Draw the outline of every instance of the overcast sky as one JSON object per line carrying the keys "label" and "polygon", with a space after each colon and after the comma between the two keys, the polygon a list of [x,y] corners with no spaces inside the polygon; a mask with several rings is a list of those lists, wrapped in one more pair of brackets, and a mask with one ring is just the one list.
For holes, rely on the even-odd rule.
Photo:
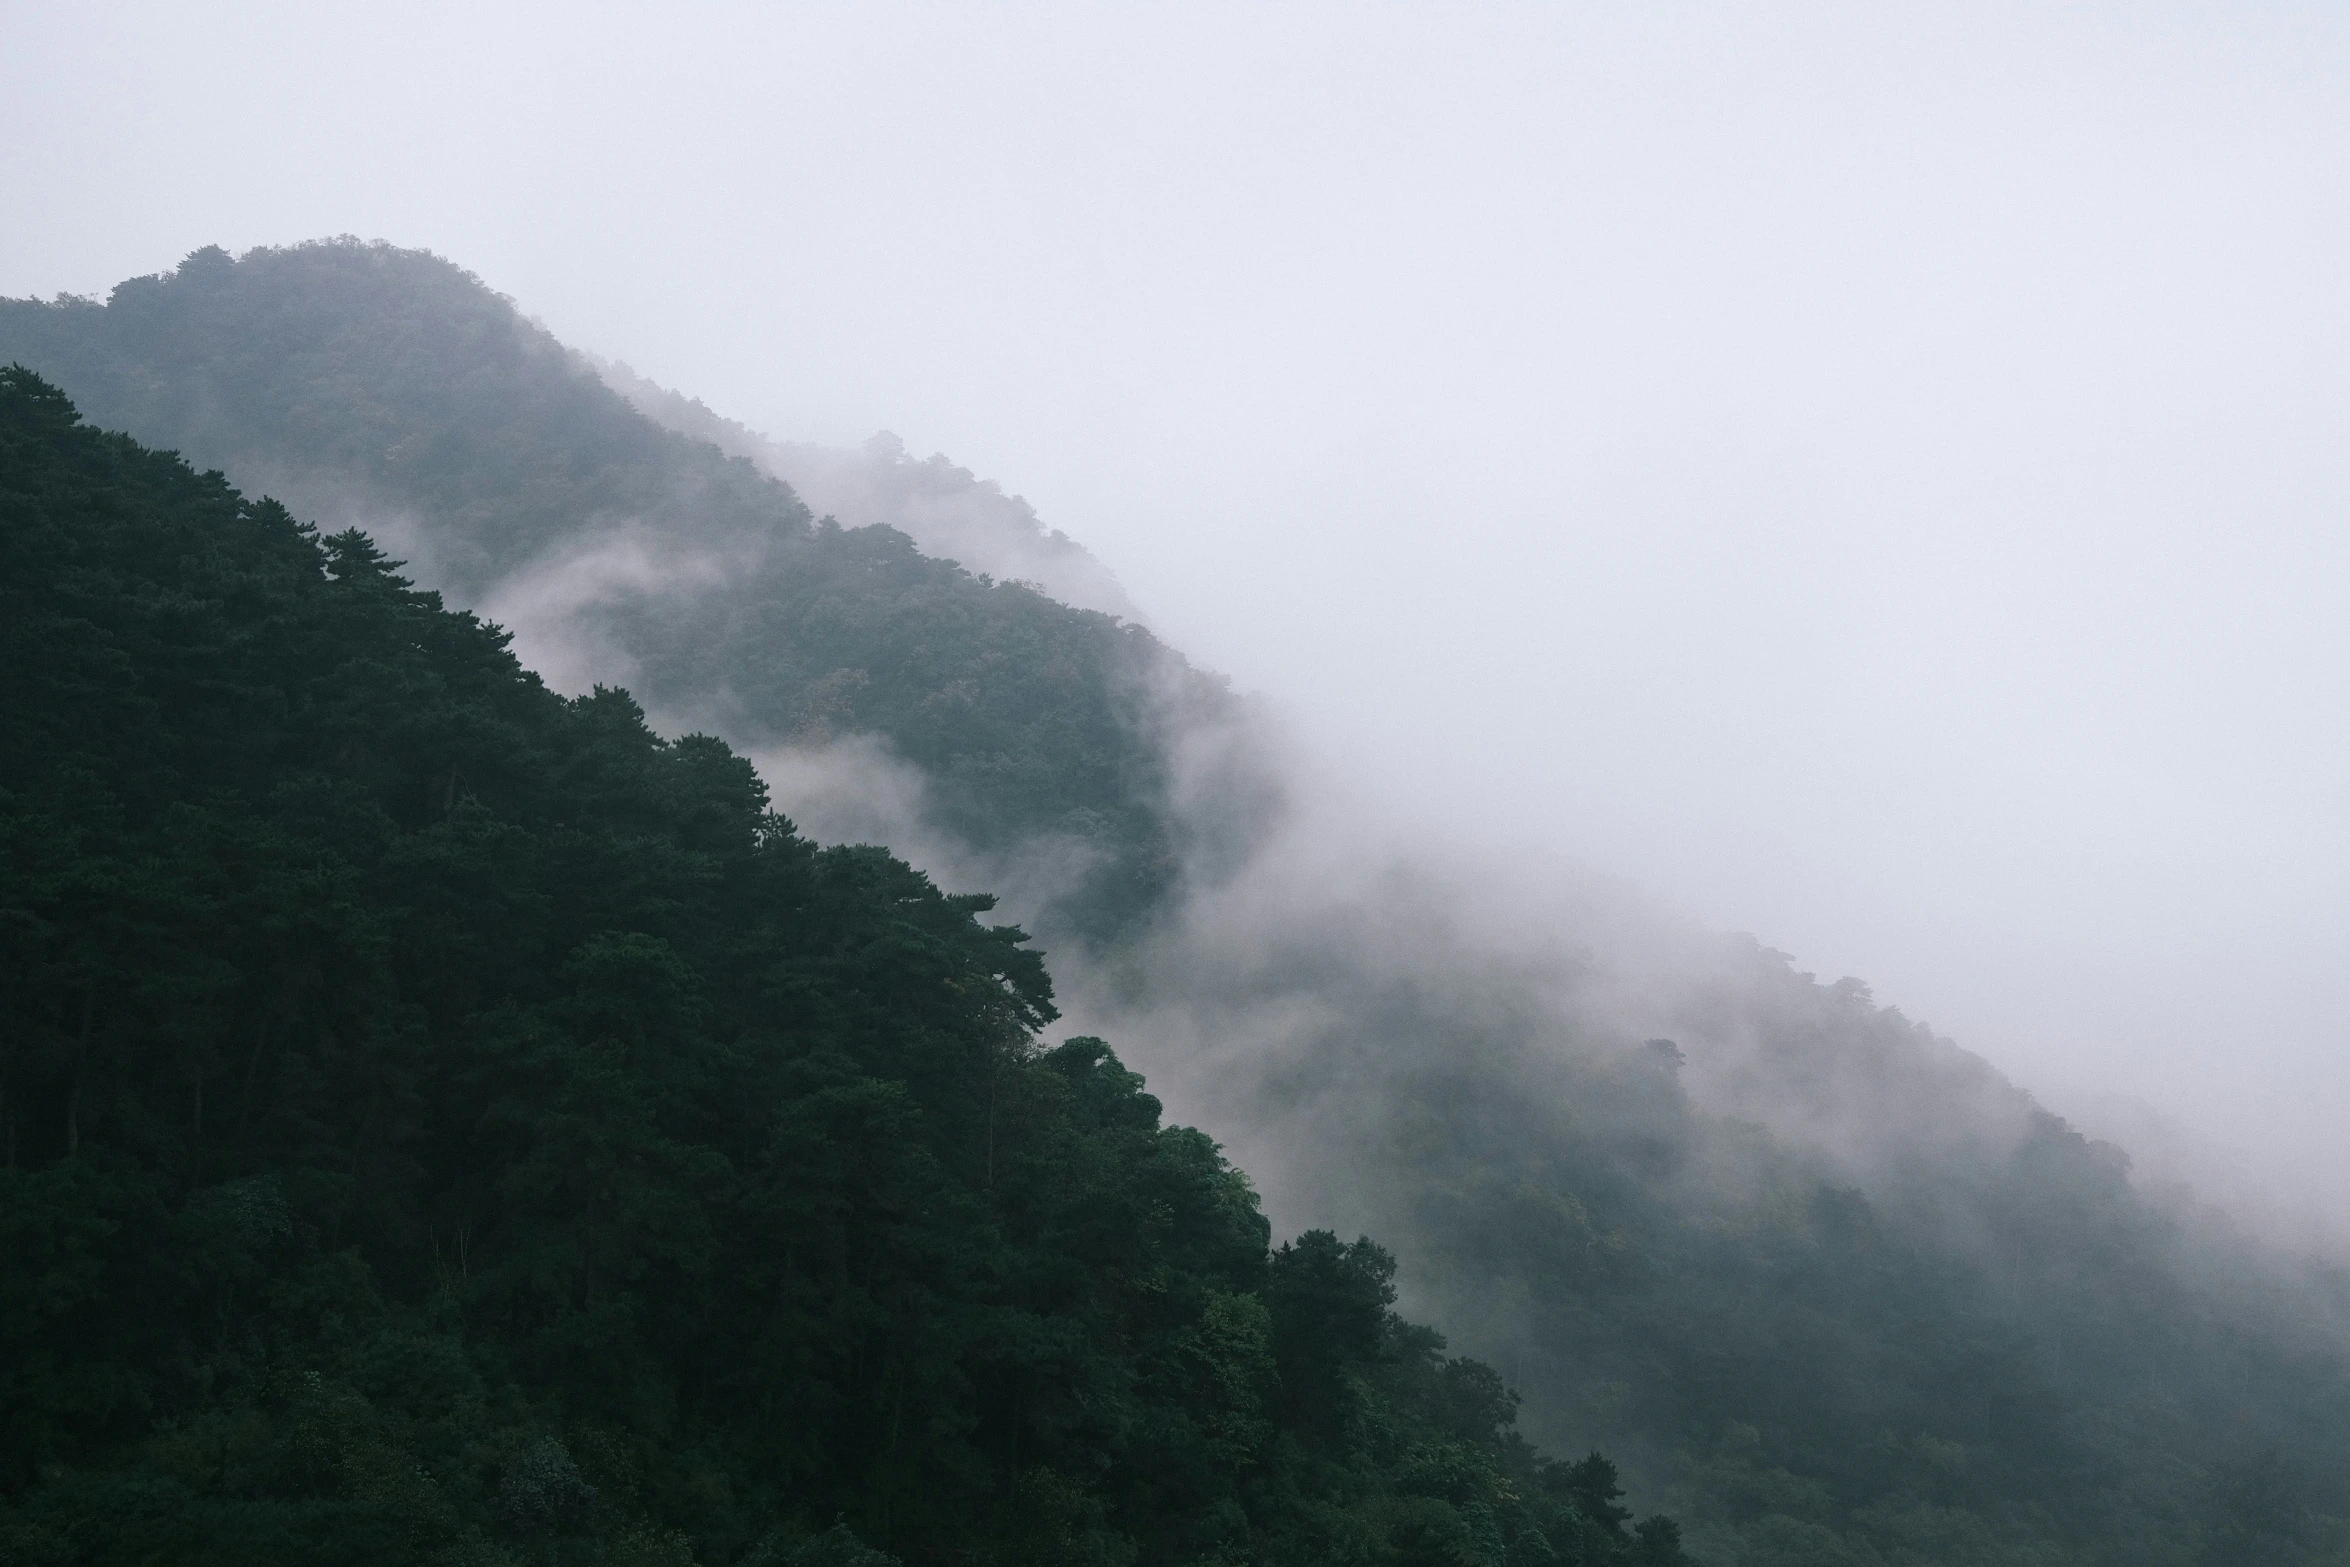
{"label": "overcast sky", "polygon": [[2350,946],[2350,16],[2344,6],[781,6],[0,4],[0,294],[96,293],[210,242],[243,248],[346,232],[447,254],[555,329],[779,437],[854,442],[882,427],[999,479],[1105,558],[1171,641],[1283,705],[1378,795],[1460,832],[1579,856],[1902,1005],[2065,1104],[2087,1084],[2130,1093],[2294,1170],[2325,1171],[2350,1100],[2343,955]]}

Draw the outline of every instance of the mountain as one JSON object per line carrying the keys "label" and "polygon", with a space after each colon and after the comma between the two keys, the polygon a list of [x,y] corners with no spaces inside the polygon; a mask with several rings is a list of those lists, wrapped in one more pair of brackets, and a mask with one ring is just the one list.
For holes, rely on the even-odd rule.
{"label": "mountain", "polygon": [[[1416,828],[1343,807],[1344,786],[1292,758],[1274,724],[1134,624],[923,553],[924,516],[949,511],[1001,561],[1058,549],[1024,512],[943,461],[833,454],[852,527],[825,527],[781,474],[791,451],[611,370],[628,395],[454,266],[417,253],[341,242],[190,260],[97,301],[0,304],[0,352],[55,380],[90,413],[326,522],[387,536],[427,583],[503,624],[564,691],[628,682],[659,730],[708,727],[751,758],[785,810],[819,837],[883,841],[959,890],[999,889],[1048,946],[1057,1003],[1234,1152],[1287,1226],[1379,1235],[1394,1247],[1401,1300],[1518,1389],[1528,1436],[1564,1452],[1604,1447],[1639,1501],[1679,1517],[1692,1554],[1719,1567],[1807,1563],[2291,1563],[2350,1559],[2350,1290],[2331,1263],[2282,1253],[2218,1215],[2135,1181],[2123,1151],[2088,1140],[1986,1064],[1845,980],[1826,984],[1755,942],[1697,930],[1571,870],[1478,862]],[[454,800],[475,782],[452,764],[441,787]]]}
{"label": "mountain", "polygon": [[770,1563],[1490,1560],[1532,1564],[1682,1561],[1669,1520],[1628,1523],[1608,1461],[1551,1462],[1519,1440],[1499,1377],[1393,1313],[1390,1256],[1318,1231],[1271,1250],[1253,1190],[1202,1133],[1174,1126],[1098,1038],[1044,1046],[1051,984],[1021,935],[877,849],[818,849],[771,812],[753,768],[711,737],[657,738],[625,692],[560,698],[518,665],[503,633],[412,588],[363,534],[318,532],[167,456],[85,427],[56,389],[19,368],[0,372],[0,936],[8,977],[1,1076],[0,1559],[13,1563]]}

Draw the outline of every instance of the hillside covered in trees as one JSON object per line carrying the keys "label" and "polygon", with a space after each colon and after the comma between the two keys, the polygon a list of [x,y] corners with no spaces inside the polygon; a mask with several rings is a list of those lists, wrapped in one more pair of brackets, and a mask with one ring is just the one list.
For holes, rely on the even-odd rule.
{"label": "hillside covered in trees", "polygon": [[320,537],[281,508],[81,423],[58,391],[14,368],[0,380],[0,873],[6,1057],[0,1059],[0,1562],[41,1563],[931,1562],[1678,1562],[1670,1523],[1628,1525],[1608,1463],[1545,1461],[1512,1434],[1513,1401],[1494,1374],[1393,1313],[1392,1259],[1320,1231],[1272,1249],[1252,1190],[1203,1134],[1174,1126],[1099,1039],[1043,1045],[1052,987],[1022,937],[875,848],[817,849],[772,811],[752,769],[713,738],[658,739],[621,690],[562,699],[517,664],[501,632],[414,589],[359,532]]}
{"label": "hillside covered in trees", "polygon": [[[356,521],[394,540],[426,584],[573,659],[564,701],[514,675],[494,721],[390,654],[303,657],[312,703],[347,684],[419,703],[400,724],[355,721],[297,786],[236,770],[273,752],[182,720],[181,696],[155,700],[175,746],[204,748],[213,773],[170,748],[108,752],[109,833],[248,801],[311,798],[311,773],[357,770],[389,826],[346,805],[302,804],[379,903],[365,949],[379,1000],[350,1000],[331,1031],[322,980],[283,983],[189,960],[188,976],[100,992],[143,1017],[189,1021],[84,1037],[70,973],[26,986],[27,1171],[81,1168],[64,1128],[133,1037],[164,1054],[107,1133],[163,1151],[269,1088],[307,1095],[296,1119],[355,1171],[439,1170],[371,1206],[304,1209],[302,1268],[359,1244],[383,1321],[405,1334],[464,1333],[476,1380],[444,1386],[425,1407],[486,1410],[463,1439],[484,1511],[468,1516],[499,1535],[496,1495],[543,1431],[603,1506],[614,1496],[673,1499],[628,1515],[598,1514],[607,1530],[691,1528],[705,1560],[737,1560],[775,1529],[779,1551],[837,1507],[854,1529],[912,1559],[946,1537],[918,1538],[888,1486],[842,1470],[795,1494],[773,1524],[707,1522],[758,1509],[748,1470],[675,1436],[728,1397],[688,1261],[628,1250],[684,1197],[592,1194],[557,1178],[637,1145],[718,1150],[726,1180],[706,1189],[646,1154],[629,1172],[643,1188],[715,1203],[759,1158],[812,1160],[842,1190],[807,1221],[855,1230],[854,1215],[883,1214],[921,1235],[888,1244],[902,1293],[852,1291],[756,1352],[983,1297],[965,1340],[1024,1368],[983,1358],[915,1384],[886,1379],[887,1354],[795,1372],[873,1390],[928,1387],[939,1515],[978,1539],[1040,1463],[1073,1488],[1050,1527],[1071,1551],[1164,1551],[1170,1560],[1516,1560],[1521,1523],[1563,1554],[1579,1536],[1509,1511],[1552,1506],[1565,1471],[1540,1470],[1481,1413],[1449,1438],[1484,1456],[1497,1490],[1406,1479],[1397,1455],[1444,1423],[1439,1388],[1483,1387],[1505,1409],[1488,1374],[1448,1370],[1425,1338],[1383,1327],[1384,1348],[1317,1386],[1345,1387],[1360,1419],[1345,1428],[1262,1391],[1250,1475],[1232,1483],[1245,1532],[1180,1538],[1139,1521],[1128,1493],[1187,1473],[1149,1414],[1104,1439],[1099,1386],[1140,1402],[1180,1398],[1067,1325],[1138,1319],[1139,1262],[1082,1248],[1150,1240],[1148,1178],[1119,1161],[1186,1135],[1149,1132],[1138,1091],[1093,1045],[1009,1056],[1000,1079],[953,1053],[888,1054],[843,1044],[861,1081],[899,1084],[911,1133],[995,1238],[946,1265],[924,1248],[966,1233],[905,1198],[894,1166],[828,1163],[761,1138],[759,1115],[833,1080],[794,1076],[744,1040],[865,1026],[892,1052],[986,1031],[938,993],[895,976],[939,975],[1032,1028],[1044,1016],[1040,970],[972,917],[873,850],[820,850],[763,824],[750,769],[695,726],[779,765],[809,755],[883,758],[927,791],[909,825],[1048,892],[1023,899],[1048,936],[1060,1003],[1114,1021],[1121,1053],[1248,1155],[1280,1213],[1382,1237],[1400,1260],[1394,1284],[1459,1346],[1523,1393],[1532,1438],[1573,1453],[1603,1448],[1642,1507],[1670,1512],[1712,1567],[2308,1563],[2350,1560],[2350,1280],[2331,1264],[2275,1252],[2188,1201],[2147,1192],[2121,1150],[2090,1142],[1992,1070],[1847,982],[1825,986],[1752,942],[1683,940],[1669,961],[1620,956],[1613,927],[1638,922],[1603,903],[1586,933],[1555,939],[1411,845],[1305,830],[1313,806],[1265,756],[1230,746],[1203,783],[1200,737],[1229,737],[1246,715],[1216,683],[1129,623],[974,575],[886,527],[825,527],[784,483],[694,434],[660,427],[513,307],[443,260],[377,245],[196,254],[172,274],[122,284],[109,301],[0,302],[0,349],[61,386],[101,423],[273,494],[333,532]],[[1264,1260],[1260,1286],[1204,1251],[1166,1263],[1219,1295],[1257,1299],[1272,1350],[1269,1389],[1287,1389],[1279,1280],[1287,1267],[1352,1268],[1367,1280],[1384,1262],[1324,1237]],[[662,1433],[635,1459],[643,1479],[590,1470],[565,1384],[533,1380],[570,1365],[596,1399],[686,1365],[594,1440],[650,1419]],[[610,957],[690,976],[653,985],[677,1048],[637,1051],[583,944],[612,932],[659,939]],[[553,1222],[533,1205],[581,1203],[575,1236],[531,1242],[528,1262],[483,1263],[490,1219],[430,1202],[485,1189],[471,1173],[519,1149],[494,1187],[511,1244]],[[168,585],[143,558],[120,591],[155,614],[201,619],[226,649],[253,623],[245,599]],[[845,929],[889,932],[822,960],[770,955],[756,887]],[[240,1429],[282,1438],[295,1407],[179,1341],[155,1360],[262,1411]],[[726,779],[745,838],[694,837],[719,819],[629,793],[611,779]],[[578,1132],[574,1070],[628,1102],[712,1119]],[[439,1031],[487,1015],[483,1048],[508,1054],[434,1090],[400,1075],[445,1059]],[[157,1151],[163,1185],[144,1212],[155,1226],[258,1164],[183,1172]],[[416,615],[378,557],[344,535],[324,549],[328,599],[368,580]],[[437,1137],[470,1137],[458,1164],[397,1154],[367,1119],[412,1114]],[[696,1221],[711,1237],[773,1234],[773,1195]],[[190,1262],[179,1296],[143,1276],[105,1297],[200,1302],[227,1287]],[[1013,1174],[1020,1123],[1068,1154],[1054,1183]],[[60,1528],[80,1467],[29,1492],[23,1527]],[[285,1048],[288,1007],[324,1056],[289,1078],[255,1065]],[[740,430],[635,387],[641,407],[766,455]],[[1632,1550],[1593,1467],[1572,1515]],[[239,1290],[291,1276],[296,1252],[236,1253]],[[66,786],[6,781],[14,810],[60,812]],[[654,1349],[607,1357],[594,1334],[622,1316]],[[1006,1449],[1004,1421],[1042,1421],[1065,1446]],[[409,891],[420,865],[464,865],[462,892]],[[1111,1383],[1065,1382],[1025,1403],[1033,1360]],[[836,1450],[768,1426],[744,1453]],[[534,1304],[479,1330],[472,1290]],[[628,1298],[591,1324],[574,1302],[590,1280]],[[1207,1491],[1151,1493],[1163,1515],[1197,1520]],[[1432,1498],[1444,1502],[1449,1535],[1393,1521]],[[805,1131],[806,1148],[864,1147],[879,1132]],[[467,648],[496,642],[476,623],[432,619]],[[553,1093],[556,1109],[500,1111],[501,1094]],[[182,677],[206,692],[233,688],[198,658]],[[815,940],[813,926],[773,926],[777,951]],[[355,1369],[319,1371],[392,1410]],[[651,716],[581,677],[627,681]],[[113,652],[70,677],[101,692]],[[132,909],[131,893],[78,892],[93,907]],[[10,842],[60,843],[78,817]],[[685,855],[665,881],[634,856]],[[149,872],[108,869],[106,887],[140,888]],[[919,476],[933,498],[960,481],[943,468]],[[742,1264],[690,1262],[735,1288]],[[1167,1196],[1167,1223],[1209,1222]],[[632,1072],[685,1074],[623,1093]],[[182,1417],[124,1414],[116,1442],[139,1421]]]}

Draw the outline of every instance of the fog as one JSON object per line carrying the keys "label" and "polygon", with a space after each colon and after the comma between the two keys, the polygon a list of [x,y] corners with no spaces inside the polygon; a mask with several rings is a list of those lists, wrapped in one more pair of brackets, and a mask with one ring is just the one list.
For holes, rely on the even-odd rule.
{"label": "fog", "polygon": [[1163,637],[1254,693],[1372,808],[1498,861],[1596,866],[1711,928],[1749,931],[1822,976],[1852,974],[2092,1124],[2167,1118],[2281,1178],[2347,1195],[2332,1132],[2350,1106],[2336,956],[2350,940],[2350,444],[2349,18],[2317,7],[1622,8],[410,7],[380,18],[313,7],[14,7],[0,114],[0,294],[94,292],[186,253],[351,231],[453,256],[559,333],[778,439],[852,448],[883,429],[993,480],[1091,550]]}
{"label": "fog", "polygon": [[[1182,1120],[1211,1128],[1257,1182],[1278,1230],[1331,1227],[1396,1236],[1414,1261],[1448,1249],[1426,1226],[1428,1193],[1446,1188],[1447,1146],[1465,1140],[1483,1162],[1559,1126],[1498,1130],[1481,1098],[1549,1105],[1569,1122],[1589,1119],[1593,1077],[1666,1043],[1679,1087],[1716,1114],[1772,1128],[1822,1174],[1885,1195],[1922,1174],[2001,1162],[2029,1132],[2030,1098],[1947,1040],[1876,1008],[1863,981],[1822,985],[1749,937],[1725,937],[1588,865],[1522,841],[1502,851],[1448,813],[1409,813],[1363,785],[1278,704],[1202,692],[1180,655],[1160,646],[1141,673],[1130,719],[1162,766],[1149,795],[1179,859],[1168,897],[1113,940],[1092,924],[1085,896],[1107,846],[1055,829],[984,847],[955,830],[933,778],[872,731],[838,729],[830,696],[797,705],[788,721],[636,663],[629,624],[643,614],[676,628],[724,624],[719,584],[757,569],[758,538],[622,520],[589,528],[495,581],[481,607],[515,633],[516,652],[564,691],[631,683],[661,731],[715,730],[745,748],[798,829],[822,843],[884,843],[950,890],[991,892],[996,913],[1047,943],[1065,1031],[1106,1034]],[[769,441],[616,365],[590,366],[644,410],[831,501],[844,527],[890,526],[973,567],[1040,565],[1083,595],[1116,590],[1085,550],[1041,527],[1025,506],[939,457],[915,464],[884,434],[859,452]],[[2150,1194],[2185,1179],[2299,1244],[2337,1237],[2241,1184],[2224,1158],[2139,1109],[2128,1130],[2156,1138],[2141,1177]],[[1521,1312],[1489,1303],[1492,1258],[1417,1271],[1416,1288],[1453,1287],[1427,1305],[1445,1322],[1475,1322],[1483,1350],[1509,1360],[1530,1338]],[[1658,1104],[1628,1104],[1619,1123],[1579,1134],[1599,1144],[1654,1132],[1704,1163],[1729,1154],[1737,1135],[1697,1134]],[[402,519],[330,496],[313,507],[397,538]],[[402,546],[434,581],[436,534],[417,528]],[[1458,1102],[1434,1113],[1422,1102],[1431,1092]]]}

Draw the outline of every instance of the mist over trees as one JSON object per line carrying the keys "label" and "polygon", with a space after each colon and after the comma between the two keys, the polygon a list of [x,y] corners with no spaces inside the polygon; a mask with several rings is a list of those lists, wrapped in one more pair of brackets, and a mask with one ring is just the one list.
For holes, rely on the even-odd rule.
{"label": "mist over trees", "polygon": [[[2350,1560],[2350,1366],[2344,1276],[2138,1187],[2124,1152],[2088,1139],[1854,981],[1825,985],[1754,943],[1688,929],[1606,888],[1529,889],[1440,846],[1335,812],[1257,713],[1132,623],[945,560],[916,532],[978,481],[889,452],[833,454],[838,494],[900,526],[842,527],[776,479],[790,450],[638,384],[625,396],[443,260],[355,243],[199,253],[107,301],[0,303],[0,347],[72,396],[89,419],[279,497],[289,513],[68,426],[28,381],[15,446],[155,474],[169,547],[124,535],[41,590],[192,624],[147,663],[93,645],[10,733],[12,843],[228,890],[235,833],[296,833],[289,883],[332,885],[359,979],[332,987],[251,971],[212,910],[250,894],[158,892],[188,953],[96,989],[60,956],[19,990],[26,1182],[125,1149],[127,1207],[94,1209],[88,1234],[174,1234],[270,1171],[287,1206],[279,1236],[142,1275],[108,1298],[202,1301],[214,1347],[125,1350],[116,1423],[57,1440],[162,1465],[162,1367],[213,1367],[221,1415],[264,1451],[304,1406],[245,1347],[277,1332],[386,1424],[382,1453],[469,1452],[450,1540],[683,1529],[706,1561],[820,1529],[833,1505],[907,1557],[943,1555],[968,1518],[1003,1559],[1545,1560],[1679,1549],[1624,1517],[1605,1460],[1544,1467],[1508,1423],[1558,1452],[1598,1448],[1713,1563],[2204,1563]],[[758,1527],[750,1460],[667,1438],[595,1470],[578,1419],[621,1437],[694,1418],[781,1442],[701,1300],[766,1225],[808,1222],[911,1271],[855,1309],[971,1312],[919,1375],[949,1413],[878,1483],[810,1457],[805,1489]],[[380,711],[266,743],[204,712],[217,685],[196,650],[358,604],[395,627],[380,647],[340,620],[242,673],[265,716],[374,691]],[[1257,1177],[1275,1214],[1316,1229],[1284,1252],[1196,1134],[1157,1130],[1155,1104],[1101,1046],[1025,1044],[1055,1005],[1112,1039]],[[1052,965],[878,850],[819,850],[763,811],[762,775],[797,820],[849,819],[971,892],[1003,889]],[[985,493],[955,514],[972,563],[1053,557],[1073,570],[1026,509]],[[369,1333],[437,1343],[465,1428],[361,1368],[398,1358]],[[1180,1409],[1207,1458],[1104,1435],[1098,1391]],[[572,700],[522,676],[498,634],[398,584],[361,523],[429,585],[510,628]],[[376,1316],[272,1301],[355,1246]],[[18,1465],[24,1529],[61,1528],[73,1473]],[[844,1349],[843,1421],[873,1417],[882,1364]],[[232,1157],[189,1130],[263,1098]],[[1386,1315],[1390,1289],[1492,1372]],[[130,1262],[82,1263],[66,1218],[39,1220],[77,1278]],[[935,1534],[898,1503],[945,1475]],[[641,1195],[579,1189],[577,1170],[614,1169]],[[91,789],[40,781],[90,747]]]}
{"label": "mist over trees", "polygon": [[1135,620],[1137,610],[1113,574],[1082,545],[1040,522],[1032,506],[938,454],[916,461],[893,432],[878,432],[856,450],[771,440],[675,391],[659,386],[624,364],[582,354],[600,377],[656,422],[746,460],[790,485],[815,513],[837,517],[848,527],[887,525],[910,536],[922,552],[996,579],[1031,582],[1058,602]]}
{"label": "mist over trees", "polygon": [[560,698],[517,664],[502,632],[413,588],[363,534],[318,532],[175,459],[84,427],[54,387],[0,370],[0,598],[12,678],[0,700],[0,886],[6,887],[7,1055],[0,1063],[0,1225],[10,1265],[0,1296],[0,1558],[12,1562],[890,1562],[1300,1561],[1679,1562],[1670,1522],[1630,1523],[1606,1460],[1547,1461],[1513,1434],[1514,1402],[1495,1374],[1392,1312],[1394,1261],[1373,1243],[1313,1231],[1275,1249],[1248,1182],[1201,1132],[1172,1126],[1100,1039],[1043,1044],[1052,987],[1024,937],[875,848],[818,849],[772,811],[753,769],[711,737],[657,738],[623,691]]}

